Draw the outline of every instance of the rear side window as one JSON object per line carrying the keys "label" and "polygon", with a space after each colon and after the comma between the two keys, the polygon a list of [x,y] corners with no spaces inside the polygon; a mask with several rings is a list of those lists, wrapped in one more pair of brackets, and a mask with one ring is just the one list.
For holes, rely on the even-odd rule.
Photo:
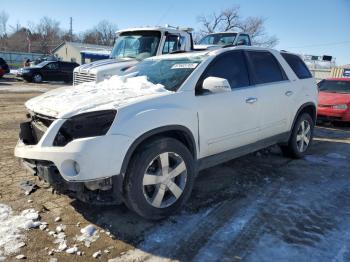
{"label": "rear side window", "polygon": [[210,64],[205,74],[204,75],[203,80],[208,77],[217,77],[227,79],[232,89],[238,88],[240,87],[249,86],[249,77],[246,63],[244,55],[241,51],[231,52],[225,53],[220,56]]}
{"label": "rear side window", "polygon": [[312,75],[305,64],[299,56],[291,54],[285,53],[280,53],[292,69],[299,79],[313,78],[312,77]]}
{"label": "rear side window", "polygon": [[249,51],[247,52],[251,62],[254,78],[255,84],[261,84],[281,81],[288,80],[281,66],[278,62],[276,58],[270,52],[266,51]]}

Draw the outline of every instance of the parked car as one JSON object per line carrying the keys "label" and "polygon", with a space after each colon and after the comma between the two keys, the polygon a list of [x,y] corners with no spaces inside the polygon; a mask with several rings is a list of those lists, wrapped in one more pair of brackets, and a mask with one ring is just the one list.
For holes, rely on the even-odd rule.
{"label": "parked car", "polygon": [[160,56],[147,59],[124,72],[124,76],[115,76],[97,85],[90,83],[66,89],[54,90],[27,101],[25,105],[29,112],[27,121],[21,124],[20,139],[15,149],[15,154],[31,172],[46,180],[59,191],[68,192],[83,201],[96,204],[115,204],[124,201],[129,208],[147,219],[159,219],[165,217],[179,209],[189,197],[198,171],[278,143],[285,155],[297,158],[304,157],[311,143],[316,116],[318,86],[302,60],[296,55],[258,47],[239,46],[218,49],[214,51],[193,52]]}
{"label": "parked car", "polygon": [[22,77],[25,81],[39,83],[43,81],[63,81],[68,83],[73,81],[73,72],[74,68],[80,65],[74,62],[52,61],[44,61],[35,66],[29,67],[25,67],[18,70],[17,76]]}
{"label": "parked car", "polygon": [[0,78],[4,76],[2,75],[4,75],[10,72],[9,66],[8,65],[4,59],[0,57]]}
{"label": "parked car", "polygon": [[343,121],[350,122],[350,78],[330,78],[321,81],[318,85],[319,89],[318,102],[318,120],[335,121]]}

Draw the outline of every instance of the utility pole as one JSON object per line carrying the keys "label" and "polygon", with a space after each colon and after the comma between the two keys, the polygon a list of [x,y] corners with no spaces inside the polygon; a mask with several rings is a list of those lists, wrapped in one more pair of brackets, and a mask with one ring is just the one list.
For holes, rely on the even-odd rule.
{"label": "utility pole", "polygon": [[69,33],[70,37],[70,41],[73,41],[73,23],[72,25],[73,21],[72,17],[70,17],[70,28]]}

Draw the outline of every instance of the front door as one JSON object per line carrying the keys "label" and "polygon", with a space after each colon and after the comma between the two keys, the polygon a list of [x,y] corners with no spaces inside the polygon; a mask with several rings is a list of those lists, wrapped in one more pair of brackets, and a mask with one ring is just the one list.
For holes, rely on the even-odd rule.
{"label": "front door", "polygon": [[[258,115],[259,99],[255,87],[251,87],[245,57],[242,51],[226,52],[216,58],[208,67],[197,86],[196,98],[198,105],[198,111],[200,142],[200,157],[212,155],[252,143],[256,141],[259,127]],[[227,79],[231,87],[231,92],[219,93],[198,92],[204,79],[211,76],[223,78]]]}

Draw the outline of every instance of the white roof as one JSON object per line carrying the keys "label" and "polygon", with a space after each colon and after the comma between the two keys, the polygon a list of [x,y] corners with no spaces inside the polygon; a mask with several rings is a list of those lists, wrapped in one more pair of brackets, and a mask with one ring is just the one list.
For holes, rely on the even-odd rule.
{"label": "white roof", "polygon": [[177,29],[169,27],[162,27],[158,26],[150,27],[145,26],[147,27],[141,27],[129,28],[121,30],[119,30],[115,33],[119,34],[124,32],[137,31],[159,31],[163,32],[167,31],[171,33],[176,33],[181,31],[184,32],[186,32],[180,29]]}

